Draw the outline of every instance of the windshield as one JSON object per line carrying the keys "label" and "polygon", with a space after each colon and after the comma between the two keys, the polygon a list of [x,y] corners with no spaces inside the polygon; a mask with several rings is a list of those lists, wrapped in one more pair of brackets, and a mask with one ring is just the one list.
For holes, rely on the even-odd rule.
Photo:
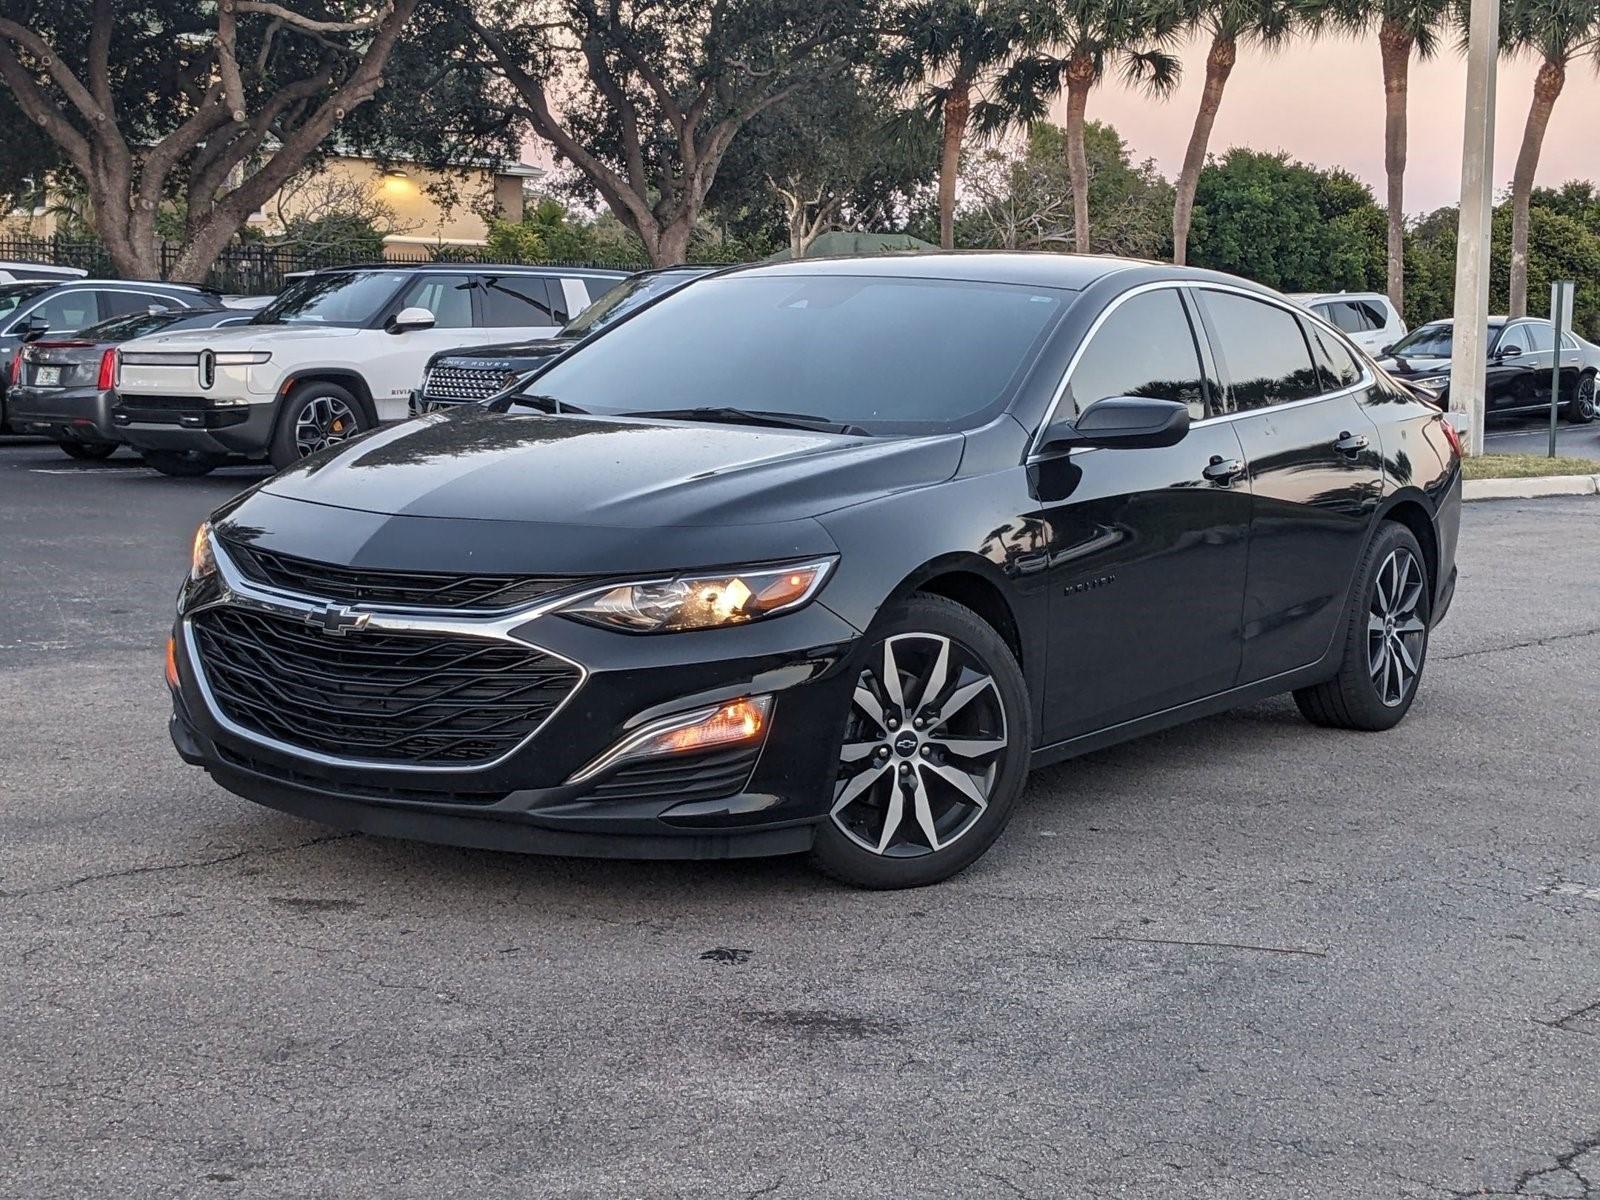
{"label": "windshield", "polygon": [[20,283],[0,287],[0,318],[14,311],[27,299],[51,286],[49,283]]}
{"label": "windshield", "polygon": [[1055,288],[890,277],[750,275],[702,279],[605,333],[595,347],[557,362],[531,385],[533,391],[570,408],[597,413],[640,415],[696,409],[738,408],[794,414],[873,432],[936,432],[969,426],[980,415],[999,412],[1074,292]]}
{"label": "windshield", "polygon": [[313,324],[344,327],[361,327],[371,324],[407,277],[407,273],[395,271],[341,272],[312,276],[294,281],[283,292],[252,319],[252,324]]}
{"label": "windshield", "polygon": [[1389,352],[1391,356],[1399,356],[1451,358],[1453,327],[1449,322],[1418,327],[1393,346]]}
{"label": "windshield", "polygon": [[683,286],[699,276],[690,273],[664,272],[633,277],[618,284],[586,308],[559,332],[562,337],[585,336],[604,328],[645,304]]}

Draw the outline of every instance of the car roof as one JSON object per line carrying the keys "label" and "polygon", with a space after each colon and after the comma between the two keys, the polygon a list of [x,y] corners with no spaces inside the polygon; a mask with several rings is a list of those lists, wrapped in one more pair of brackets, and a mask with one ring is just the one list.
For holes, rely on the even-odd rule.
{"label": "car roof", "polygon": [[189,294],[209,298],[221,295],[213,288],[199,285],[152,280],[137,280],[83,277],[41,280],[18,280],[18,284],[37,283],[53,288],[69,288],[86,287],[119,289],[156,290]]}
{"label": "car roof", "polygon": [[1306,292],[1284,293],[1289,299],[1303,303],[1344,299],[1387,300],[1387,296],[1381,292],[1371,291],[1341,291],[1337,292]]}
{"label": "car roof", "polygon": [[624,269],[585,266],[581,267],[471,262],[439,262],[417,263],[376,261],[372,262],[322,268],[312,271],[291,273],[296,277],[365,271],[431,272],[491,271],[524,274],[578,276],[592,275],[621,279],[633,273]]}

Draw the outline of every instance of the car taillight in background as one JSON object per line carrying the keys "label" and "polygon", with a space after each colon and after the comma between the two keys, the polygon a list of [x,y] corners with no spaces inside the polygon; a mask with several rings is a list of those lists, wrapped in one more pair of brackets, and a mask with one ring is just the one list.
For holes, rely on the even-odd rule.
{"label": "car taillight in background", "polygon": [[98,390],[105,391],[111,390],[116,386],[118,367],[118,351],[114,348],[108,348],[102,353],[96,386]]}
{"label": "car taillight in background", "polygon": [[1465,456],[1460,434],[1454,425],[1451,413],[1443,413],[1439,419],[1446,437],[1458,458]]}

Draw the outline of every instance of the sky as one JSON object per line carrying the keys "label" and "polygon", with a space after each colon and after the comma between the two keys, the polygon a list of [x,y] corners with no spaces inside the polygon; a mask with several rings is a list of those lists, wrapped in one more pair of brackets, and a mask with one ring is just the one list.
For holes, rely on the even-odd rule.
{"label": "sky", "polygon": [[[1209,146],[1214,155],[1238,144],[1261,150],[1286,150],[1294,157],[1322,167],[1342,166],[1372,185],[1379,204],[1384,203],[1382,75],[1377,41],[1326,40],[1295,45],[1271,55],[1244,47],[1228,83]],[[1449,47],[1429,62],[1413,61],[1410,80],[1409,143],[1405,208],[1415,215],[1458,201],[1465,79],[1465,60]],[[1204,73],[1205,42],[1183,47],[1184,79],[1172,98],[1158,102],[1113,81],[1090,95],[1089,118],[1110,122],[1130,145],[1136,161],[1153,156],[1165,176],[1176,177],[1188,139]],[[1539,185],[1554,185],[1574,177],[1600,181],[1600,81],[1587,65],[1572,68],[1548,129],[1537,177]],[[1495,166],[1497,192],[1508,188],[1525,122],[1536,61],[1525,59],[1500,63]]]}

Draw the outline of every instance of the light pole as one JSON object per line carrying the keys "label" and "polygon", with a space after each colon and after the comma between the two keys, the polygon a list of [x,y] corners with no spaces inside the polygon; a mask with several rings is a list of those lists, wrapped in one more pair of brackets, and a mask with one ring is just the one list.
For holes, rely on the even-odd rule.
{"label": "light pole", "polygon": [[1450,400],[1452,410],[1465,413],[1468,453],[1475,455],[1483,453],[1489,276],[1493,203],[1493,149],[1500,0],[1471,0],[1459,223],[1458,228]]}

